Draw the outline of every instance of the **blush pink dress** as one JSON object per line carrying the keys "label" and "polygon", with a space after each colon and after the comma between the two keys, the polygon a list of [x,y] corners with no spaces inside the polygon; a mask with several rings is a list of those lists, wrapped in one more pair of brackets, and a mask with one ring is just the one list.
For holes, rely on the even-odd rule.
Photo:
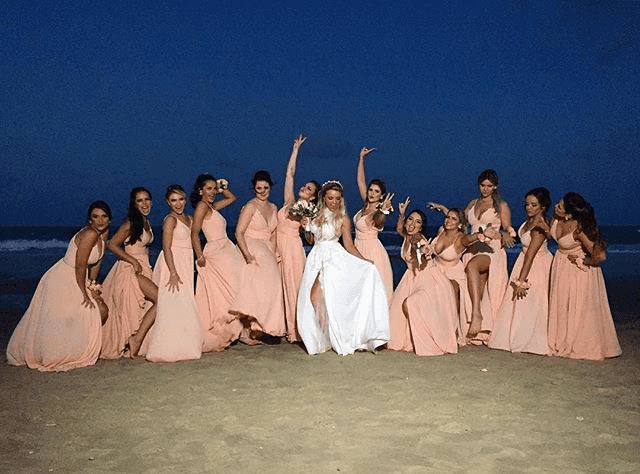
{"label": "blush pink dress", "polygon": [[[397,351],[414,352],[419,356],[433,356],[456,353],[458,348],[456,332],[458,325],[458,318],[454,292],[450,281],[431,259],[425,268],[414,273],[411,259],[409,242],[405,239],[402,246],[401,255],[408,267],[393,294],[389,310],[391,338],[387,344],[388,349]],[[403,304],[406,306],[408,318],[403,310]]]}
{"label": "blush pink dress", "polygon": [[558,249],[554,257],[551,269],[549,308],[548,341],[552,355],[577,359],[599,360],[619,356],[621,352],[610,310],[602,270],[598,267],[587,267],[586,271],[580,269],[568,259],[569,255],[585,256],[580,242],[575,240],[572,231],[558,239],[557,234],[557,221],[553,222],[551,234],[558,244]]}
{"label": "blush pink dress", "polygon": [[[109,310],[109,316],[103,327],[102,347],[100,358],[107,359],[115,359],[123,356],[127,339],[137,331],[144,315],[150,304],[145,298],[137,279],[134,267],[129,263],[123,260],[117,260],[106,277],[103,284],[103,298]],[[124,251],[139,261],[142,267],[142,275],[150,279],[154,276],[149,261],[148,246],[153,242],[153,233],[144,229],[141,239],[133,244],[125,242]]]}
{"label": "blush pink dress", "polygon": [[282,284],[280,271],[275,254],[276,249],[271,240],[271,235],[276,229],[278,220],[275,212],[267,219],[257,208],[252,216],[244,235],[248,249],[256,260],[243,268],[239,290],[229,311],[237,315],[250,317],[252,328],[277,337],[286,335]]}
{"label": "blush pink dress", "polygon": [[355,246],[364,258],[372,261],[377,267],[385,287],[386,295],[389,302],[393,293],[393,275],[390,260],[386,250],[378,238],[379,230],[368,217],[363,215],[361,210],[354,215],[355,238],[354,242]]}
{"label": "blush pink dress", "polygon": [[277,229],[277,248],[281,257],[280,266],[284,300],[284,309],[287,339],[291,342],[301,341],[297,328],[296,319],[296,310],[298,293],[305,264],[306,256],[300,235],[300,222],[288,218],[290,206],[285,204],[277,213],[278,222]]}
{"label": "blush pink dress", "polygon": [[175,269],[182,283],[176,291],[171,291],[166,287],[170,277],[170,271],[165,259],[164,250],[158,257],[153,274],[153,280],[158,287],[157,315],[154,323],[144,340],[140,353],[145,355],[147,360],[154,362],[174,362],[184,360],[200,359],[202,347],[202,330],[194,296],[194,260],[190,234],[190,227],[178,219],[173,232],[173,237],[171,247]]}
{"label": "blush pink dress", "polygon": [[[488,278],[481,300],[481,308],[482,318],[481,331],[478,335],[477,340],[486,343],[489,334],[492,330],[508,284],[507,259],[505,251],[502,247],[500,239],[494,239],[486,242],[475,242],[468,247],[462,258],[465,265],[476,255],[488,255],[491,260]],[[473,233],[477,232],[482,227],[486,227],[489,223],[493,229],[499,230],[501,226],[500,217],[493,206],[486,210],[478,218],[475,212],[474,205],[465,213]],[[467,325],[462,330],[466,335],[470,324],[470,319]]]}
{"label": "blush pink dress", "polygon": [[[65,256],[50,268],[40,280],[29,306],[12,334],[7,347],[7,359],[9,364],[19,366],[24,365],[42,371],[61,371],[94,365],[100,352],[102,325],[98,307],[88,308],[82,305],[84,297],[76,282],[75,263],[77,248],[74,235],[69,244]],[[97,244],[92,248],[87,264],[92,265],[99,261],[104,251],[103,244]]]}
{"label": "blush pink dress", "polygon": [[[490,348],[499,349],[515,352],[525,352],[548,356],[549,350],[547,338],[549,283],[550,270],[553,257],[548,250],[546,240],[539,249],[534,258],[527,280],[531,285],[525,298],[518,300],[513,299],[513,287],[509,285],[506,292],[492,332],[488,342]],[[522,245],[522,249],[515,263],[511,274],[510,281],[516,281],[520,274],[524,261],[526,253],[531,241],[531,230],[523,231],[526,221],[520,228],[518,232]]]}
{"label": "blush pink dress", "polygon": [[240,252],[227,236],[225,219],[217,210],[214,210],[203,219],[202,228],[207,241],[202,253],[206,262],[204,267],[196,266],[198,274],[195,295],[196,303],[203,333],[203,352],[222,351],[240,337],[243,327],[237,316],[229,313],[229,308],[236,297],[240,282],[241,273],[246,264]]}
{"label": "blush pink dress", "polygon": [[[471,301],[468,289],[465,267],[461,260],[462,253],[457,253],[454,243],[444,248],[434,254],[434,261],[437,267],[447,278],[451,282],[456,282],[459,288],[458,319],[457,332],[458,340],[458,344],[462,346],[466,345],[466,334],[463,329],[467,329],[471,319]],[[433,239],[432,244],[434,251],[437,248],[438,236]]]}

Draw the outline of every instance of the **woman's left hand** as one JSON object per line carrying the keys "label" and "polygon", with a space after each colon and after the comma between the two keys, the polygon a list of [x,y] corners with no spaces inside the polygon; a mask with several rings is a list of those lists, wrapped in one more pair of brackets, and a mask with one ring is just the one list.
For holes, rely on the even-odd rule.
{"label": "woman's left hand", "polygon": [[180,291],[179,290],[179,285],[183,283],[177,273],[171,273],[168,282],[166,286],[170,292]]}
{"label": "woman's left hand", "polygon": [[88,295],[86,293],[83,295],[83,299],[82,306],[91,309],[95,308],[95,305]]}
{"label": "woman's left hand", "polygon": [[508,233],[506,232],[502,234],[502,244],[503,248],[505,246],[509,248],[513,248],[515,244],[515,238]]}
{"label": "woman's left hand", "polygon": [[388,212],[393,212],[392,199],[394,197],[394,193],[387,193],[382,202],[382,203],[381,207],[383,212],[390,213]]}

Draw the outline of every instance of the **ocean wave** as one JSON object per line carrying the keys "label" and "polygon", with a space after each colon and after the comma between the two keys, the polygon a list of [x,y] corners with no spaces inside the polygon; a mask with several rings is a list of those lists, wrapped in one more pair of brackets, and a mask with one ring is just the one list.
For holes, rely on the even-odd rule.
{"label": "ocean wave", "polygon": [[6,240],[0,241],[0,251],[10,252],[13,251],[22,251],[32,249],[47,249],[66,248],[68,245],[68,241],[56,240],[58,239],[44,240],[18,239],[11,240]]}

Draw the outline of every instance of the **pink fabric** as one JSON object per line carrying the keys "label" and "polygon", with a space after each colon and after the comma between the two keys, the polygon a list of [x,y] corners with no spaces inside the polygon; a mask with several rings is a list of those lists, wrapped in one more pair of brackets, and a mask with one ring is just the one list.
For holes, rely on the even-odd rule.
{"label": "pink fabric", "polygon": [[555,221],[550,232],[558,244],[558,250],[554,257],[551,269],[549,309],[548,340],[552,355],[577,359],[599,360],[619,356],[621,352],[610,310],[603,276],[600,267],[588,267],[587,271],[581,270],[567,258],[571,254],[585,256],[580,243],[575,240],[572,232],[557,239],[557,227]]}
{"label": "pink fabric", "polygon": [[[402,257],[409,266],[393,294],[389,310],[391,337],[386,347],[391,350],[413,352],[420,356],[434,356],[457,352],[456,330],[458,326],[458,316],[452,284],[433,262],[429,262],[426,268],[414,274],[409,257],[409,245],[405,238],[402,248]],[[407,308],[407,316],[403,310],[403,303]]]}
{"label": "pink fabric", "polygon": [[203,219],[202,229],[207,240],[203,253],[206,262],[204,267],[196,266],[198,274],[196,286],[196,302],[203,332],[203,352],[222,351],[234,341],[239,338],[242,331],[242,325],[236,316],[229,313],[229,308],[236,297],[240,282],[241,273],[246,264],[239,250],[229,239],[226,232],[226,221],[220,213],[214,210]]}
{"label": "pink fabric", "polygon": [[286,205],[278,211],[277,240],[277,248],[281,257],[280,266],[284,300],[284,309],[287,337],[290,342],[301,341],[297,328],[296,317],[296,310],[298,293],[306,259],[304,248],[300,236],[300,222],[288,218],[288,212],[289,206]]}
{"label": "pink fabric", "polygon": [[356,230],[354,244],[363,257],[373,262],[377,267],[385,287],[386,295],[389,302],[393,293],[393,275],[390,260],[386,250],[378,238],[379,229],[375,227],[368,217],[363,215],[361,209],[354,217],[354,225]]}
{"label": "pink fabric", "polygon": [[[535,256],[527,280],[531,286],[525,298],[518,300],[513,299],[513,287],[509,285],[506,292],[488,344],[489,348],[500,349],[515,352],[525,352],[546,355],[550,353],[547,339],[549,283],[550,270],[553,257],[547,248],[545,241]],[[531,231],[522,232],[526,222],[519,228],[519,234],[522,245],[522,249],[516,261],[511,274],[510,281],[516,281],[520,274],[524,261],[525,255],[531,241]]]}
{"label": "pink fabric", "polygon": [[[40,280],[29,306],[13,333],[7,346],[7,358],[10,365],[23,365],[43,371],[64,371],[96,364],[100,350],[102,327],[100,314],[97,306],[91,309],[82,305],[84,297],[77,284],[75,273],[75,261],[77,249],[74,237],[69,244],[65,256],[48,270]],[[88,262],[93,265],[103,256],[97,245],[91,251]]]}
{"label": "pink fabric", "polygon": [[[134,268],[130,263],[119,259],[112,267],[103,283],[103,298],[109,309],[109,317],[103,327],[102,350],[99,358],[112,359],[122,357],[127,339],[137,330],[150,303],[146,301],[137,279]],[[138,260],[142,266],[142,275],[152,280],[153,275],[149,261],[148,246],[153,240],[153,233],[144,230],[141,239],[132,245],[125,245],[124,251]]]}

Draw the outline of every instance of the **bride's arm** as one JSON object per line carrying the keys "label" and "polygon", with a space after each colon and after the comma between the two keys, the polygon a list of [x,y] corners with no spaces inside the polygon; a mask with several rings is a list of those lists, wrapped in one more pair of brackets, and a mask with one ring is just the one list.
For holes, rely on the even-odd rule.
{"label": "bride's arm", "polygon": [[354,245],[351,233],[351,222],[349,217],[346,215],[343,216],[343,220],[341,228],[341,232],[344,248],[351,254],[357,257],[367,261],[360,253]]}

